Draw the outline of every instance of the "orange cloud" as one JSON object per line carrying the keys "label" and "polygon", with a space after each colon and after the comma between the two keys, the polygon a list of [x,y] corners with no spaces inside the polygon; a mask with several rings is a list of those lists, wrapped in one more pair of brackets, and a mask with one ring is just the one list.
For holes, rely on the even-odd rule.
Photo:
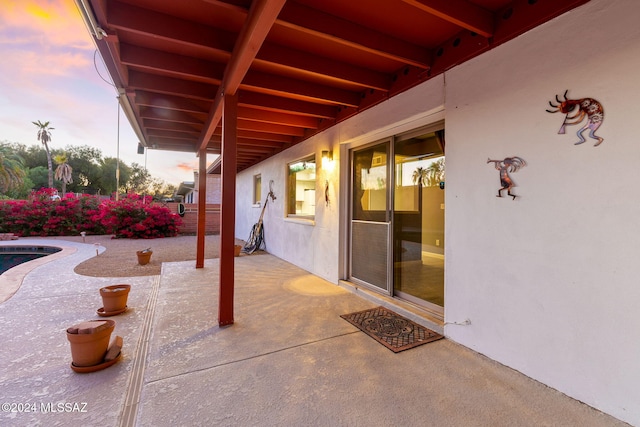
{"label": "orange cloud", "polygon": [[2,30],[5,34],[2,41],[3,44],[10,44],[23,43],[27,41],[45,46],[52,46],[93,50],[94,46],[73,0],[41,0],[37,1],[29,0],[3,0],[3,5],[0,9],[0,22],[3,22]]}
{"label": "orange cloud", "polygon": [[183,162],[177,165],[176,168],[183,171],[187,171],[190,172],[198,168],[197,163],[196,161],[189,163]]}

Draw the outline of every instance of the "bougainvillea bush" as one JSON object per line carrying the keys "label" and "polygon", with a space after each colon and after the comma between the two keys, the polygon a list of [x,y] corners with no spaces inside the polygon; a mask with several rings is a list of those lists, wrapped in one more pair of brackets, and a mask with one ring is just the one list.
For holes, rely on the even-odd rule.
{"label": "bougainvillea bush", "polygon": [[118,201],[109,200],[104,202],[98,218],[95,219],[117,238],[152,238],[176,236],[182,221],[179,215],[171,212],[168,208],[151,203],[151,198],[144,199],[132,193],[122,200]]}
{"label": "bougainvillea bush", "polygon": [[168,208],[152,204],[136,195],[130,195],[119,201],[101,201],[98,197],[86,195],[78,196],[68,194],[60,199],[55,197],[54,189],[43,189],[35,193],[27,200],[14,200],[0,201],[0,233],[13,233],[20,236],[54,236],[77,235],[83,232],[90,234],[113,234],[115,238],[152,238],[177,236],[181,221],[179,215],[172,213]]}

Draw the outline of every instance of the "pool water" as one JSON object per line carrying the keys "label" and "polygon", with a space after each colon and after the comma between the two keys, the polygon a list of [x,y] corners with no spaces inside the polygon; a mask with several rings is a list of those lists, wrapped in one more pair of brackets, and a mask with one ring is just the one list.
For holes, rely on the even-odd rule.
{"label": "pool water", "polygon": [[58,252],[62,249],[59,248],[42,246],[0,246],[0,275],[11,268],[26,262]]}

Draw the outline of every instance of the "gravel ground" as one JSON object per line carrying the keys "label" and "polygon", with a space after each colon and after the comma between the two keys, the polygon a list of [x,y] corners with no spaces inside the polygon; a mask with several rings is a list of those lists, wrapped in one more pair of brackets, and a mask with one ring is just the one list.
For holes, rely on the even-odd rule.
{"label": "gravel ground", "polygon": [[[85,237],[84,242],[88,244],[98,244],[106,248],[105,252],[78,265],[74,271],[78,274],[96,277],[127,277],[160,275],[162,262],[195,261],[196,257],[196,236],[183,236],[153,239],[113,239],[109,236],[99,236],[91,235]],[[205,239],[205,259],[215,258],[219,257],[219,235],[207,235]],[[136,252],[150,247],[153,252],[150,262],[145,266],[138,265]],[[82,243],[84,239],[80,236],[61,236],[59,237],[46,237],[46,239],[68,240]],[[237,239],[236,244],[242,245],[245,243]]]}

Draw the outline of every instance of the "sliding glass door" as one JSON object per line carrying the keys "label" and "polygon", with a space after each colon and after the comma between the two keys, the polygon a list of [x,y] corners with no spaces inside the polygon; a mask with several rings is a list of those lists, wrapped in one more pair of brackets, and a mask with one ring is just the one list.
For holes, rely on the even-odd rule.
{"label": "sliding glass door", "polygon": [[423,130],[396,136],[391,139],[351,151],[350,280],[423,306],[439,314],[443,314],[444,302],[444,197],[445,177],[444,132],[441,128],[427,131]]}

